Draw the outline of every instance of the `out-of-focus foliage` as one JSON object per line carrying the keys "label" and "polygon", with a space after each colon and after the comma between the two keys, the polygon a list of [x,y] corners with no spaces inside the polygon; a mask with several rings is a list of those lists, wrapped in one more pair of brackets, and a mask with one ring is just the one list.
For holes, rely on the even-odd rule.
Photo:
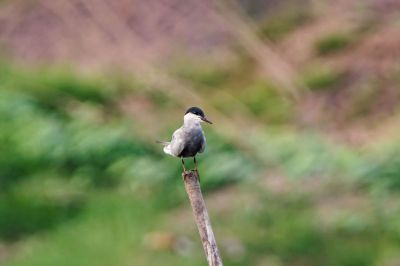
{"label": "out-of-focus foliage", "polygon": [[[79,77],[71,73],[60,70],[18,71],[8,65],[3,65],[2,72],[4,77],[0,86],[0,118],[1,124],[0,187],[1,191],[0,220],[1,227],[0,236],[6,239],[14,239],[35,231],[48,229],[74,216],[82,209],[87,199],[87,191],[99,188],[114,188],[120,185],[143,186],[151,185],[153,190],[158,186],[170,187],[171,177],[179,176],[179,164],[167,163],[158,150],[154,150],[147,141],[134,134],[133,127],[126,122],[115,101],[124,94],[118,87],[118,81],[106,82],[100,79]],[[206,163],[211,171],[203,179],[206,190],[216,188],[243,178],[253,170],[247,159],[231,148],[221,146],[221,150],[216,149],[214,159]],[[170,201],[167,196],[162,200],[167,207],[182,200],[182,196],[176,198],[171,196]],[[210,135],[208,140],[224,143],[219,136]],[[219,172],[219,179],[209,178],[215,171]],[[221,171],[221,163],[226,161],[225,168]],[[149,94],[151,101],[156,100]]]}
{"label": "out-of-focus foliage", "polygon": [[342,82],[344,78],[344,74],[326,67],[320,66],[316,66],[306,70],[303,76],[304,83],[312,90],[327,90],[335,88]]}
{"label": "out-of-focus foliage", "polygon": [[267,38],[273,41],[278,41],[281,39],[291,31],[312,19],[312,12],[309,7],[307,1],[287,1],[286,3],[282,3],[278,10],[271,14],[268,14],[264,20],[260,28],[260,32],[262,36]]}
{"label": "out-of-focus foliage", "polygon": [[363,180],[366,184],[373,185],[380,187],[384,189],[388,189],[398,191],[400,188],[400,174],[399,157],[400,151],[398,145],[394,143],[393,147],[387,148],[375,155],[370,157],[367,165],[363,170],[363,174],[365,177]]}
{"label": "out-of-focus foliage", "polygon": [[[379,241],[385,238],[379,236],[379,231],[383,228],[376,228],[372,225],[368,225],[360,230],[353,230],[349,228],[324,228],[316,222],[317,218],[312,210],[313,203],[304,196],[294,195],[282,197],[265,195],[260,197],[269,206],[258,206],[246,213],[240,222],[235,222],[236,229],[239,233],[239,238],[244,240],[251,253],[246,257],[246,261],[240,262],[250,265],[255,265],[261,256],[267,261],[274,260],[277,264],[290,265],[296,264],[301,262],[310,265],[318,265],[322,264],[333,265],[372,265],[377,256],[375,250],[379,245]],[[244,219],[253,221],[251,228],[241,228]],[[363,243],[365,238],[374,240]],[[350,222],[350,218],[346,218],[346,222]],[[232,265],[243,265],[239,263]]]}
{"label": "out-of-focus foliage", "polygon": [[[167,265],[201,265],[203,261],[195,230],[181,232],[179,227],[165,230],[177,230],[168,241],[156,238],[148,232],[165,228],[163,217],[186,201],[180,178],[180,161],[162,155],[159,148],[135,133],[134,126],[117,105],[119,98],[139,93],[158,105],[157,93],[145,93],[134,83],[125,82],[123,89],[119,89],[119,81],[110,79],[107,83],[96,77],[87,78],[61,71],[21,71],[9,66],[3,66],[3,73],[8,73],[0,88],[0,114],[2,126],[0,133],[2,150],[0,164],[1,177],[0,238],[9,241],[29,239],[26,243],[30,248],[10,261],[7,265],[52,265],[67,261],[66,265],[87,265],[87,263],[99,265],[120,264],[137,258],[139,265],[163,263]],[[201,181],[206,193],[237,182],[247,183],[247,188],[237,195],[251,194],[251,205],[233,201],[225,214],[215,214],[215,223],[221,242],[234,243],[221,245],[226,265],[254,265],[261,261],[283,265],[298,263],[337,265],[374,265],[386,248],[394,247],[400,233],[396,224],[396,212],[384,213],[376,212],[340,214],[327,225],[319,225],[318,205],[320,201],[317,190],[308,194],[298,193],[293,195],[277,194],[261,188],[252,176],[264,167],[281,171],[285,176],[295,179],[318,176],[328,178],[346,174],[352,181],[368,187],[394,190],[398,188],[395,151],[380,159],[359,157],[357,153],[345,147],[335,147],[316,134],[304,132],[300,134],[284,133],[279,129],[254,135],[251,142],[258,159],[250,158],[215,132],[207,132],[210,155],[200,159]],[[275,125],[287,123],[293,112],[289,103],[278,95],[276,89],[264,82],[258,81],[248,87],[241,97],[254,115]],[[48,232],[49,238],[41,243],[34,240],[43,232]],[[155,252],[150,246],[160,246],[169,251]],[[190,256],[176,254],[182,251],[179,245],[183,245]],[[329,193],[341,195],[333,185]],[[375,201],[374,208],[381,208],[381,203]],[[228,78],[218,86],[231,83]],[[230,239],[230,232],[234,232],[234,240]],[[210,85],[196,80],[201,85]],[[231,248],[238,248],[232,254]]]}
{"label": "out-of-focus foliage", "polygon": [[244,103],[246,104],[253,114],[261,119],[274,124],[287,123],[293,115],[293,109],[290,101],[282,97],[279,93],[278,89],[273,86],[262,81],[258,81],[253,84],[249,84],[248,87],[243,88],[243,94],[242,98]]}
{"label": "out-of-focus foliage", "polygon": [[335,52],[337,52],[349,46],[352,40],[349,34],[339,33],[335,33],[330,35],[329,35],[322,38],[316,43],[316,49],[318,54],[322,55],[326,55],[331,54]]}
{"label": "out-of-focus foliage", "polygon": [[[94,6],[84,1],[46,3],[39,1],[0,1],[0,5],[17,2],[18,17],[0,11],[0,40],[1,56],[6,55],[9,47],[19,58],[19,64],[1,60],[0,69],[0,264],[8,266],[173,265],[205,265],[205,259],[181,178],[181,160],[164,154],[155,140],[167,140],[180,124],[185,108],[200,102],[214,124],[204,126],[208,145],[205,153],[198,156],[201,183],[225,265],[287,266],[292,265],[362,266],[399,265],[400,225],[400,170],[398,137],[400,108],[397,19],[394,1],[369,1],[361,4],[354,1],[325,2],[315,1],[240,0],[238,4],[249,17],[242,17],[243,13],[206,4],[202,1],[151,1],[152,8],[146,9],[147,1],[137,1],[138,14],[130,13],[129,1],[106,1],[110,6]],[[111,72],[94,70],[80,75],[74,63],[68,67],[35,65],[35,58],[52,59],[52,54],[56,59],[72,57],[80,67],[112,61],[118,65]],[[65,32],[68,41],[53,42],[60,39],[58,32]],[[83,27],[68,33],[64,29],[78,24]],[[33,67],[23,63],[25,58],[33,59]],[[187,169],[194,166],[191,159],[186,159]],[[286,86],[295,83],[292,94]],[[122,64],[131,72],[119,71]],[[169,44],[176,53],[169,54]],[[78,11],[70,17],[70,10]]]}

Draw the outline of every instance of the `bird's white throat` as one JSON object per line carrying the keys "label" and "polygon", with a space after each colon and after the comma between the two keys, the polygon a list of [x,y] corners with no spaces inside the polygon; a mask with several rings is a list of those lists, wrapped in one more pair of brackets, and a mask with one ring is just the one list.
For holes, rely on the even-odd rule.
{"label": "bird's white throat", "polygon": [[184,125],[187,126],[193,127],[200,126],[201,121],[202,121],[200,117],[196,115],[191,113],[187,113],[184,117]]}

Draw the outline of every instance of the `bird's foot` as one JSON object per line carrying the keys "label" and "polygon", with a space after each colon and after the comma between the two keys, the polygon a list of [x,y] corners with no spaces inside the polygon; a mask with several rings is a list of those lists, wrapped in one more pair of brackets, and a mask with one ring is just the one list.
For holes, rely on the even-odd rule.
{"label": "bird's foot", "polygon": [[200,182],[200,175],[198,170],[197,167],[194,171],[197,173],[197,177],[199,182]]}
{"label": "bird's foot", "polygon": [[182,176],[184,181],[188,180],[186,179],[188,178],[192,179],[196,178],[200,183],[200,177],[199,173],[197,169],[192,169],[194,170],[187,170],[183,171]]}

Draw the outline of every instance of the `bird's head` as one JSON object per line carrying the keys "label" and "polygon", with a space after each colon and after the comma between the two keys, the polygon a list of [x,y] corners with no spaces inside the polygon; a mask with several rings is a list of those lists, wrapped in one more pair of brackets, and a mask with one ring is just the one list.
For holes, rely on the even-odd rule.
{"label": "bird's head", "polygon": [[200,108],[196,107],[190,107],[186,112],[184,118],[186,120],[192,120],[202,122],[206,122],[210,124],[212,124],[212,122],[205,116],[203,111]]}

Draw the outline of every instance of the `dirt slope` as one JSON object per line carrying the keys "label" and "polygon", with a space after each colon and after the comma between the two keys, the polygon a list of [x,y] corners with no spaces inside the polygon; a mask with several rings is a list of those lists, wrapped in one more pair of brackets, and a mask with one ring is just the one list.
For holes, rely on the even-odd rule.
{"label": "dirt slope", "polygon": [[112,64],[119,65],[140,63],[141,60],[157,60],[164,59],[175,53],[190,53],[205,54],[225,46],[229,36],[225,30],[220,18],[212,6],[210,0],[201,1],[193,0],[151,0],[147,1],[133,0],[123,0],[119,1],[105,0],[96,1],[70,0],[53,1],[49,0],[39,0],[37,1],[10,1],[2,4],[0,11],[0,42],[12,56],[22,60],[33,61],[72,61],[84,64]]}

